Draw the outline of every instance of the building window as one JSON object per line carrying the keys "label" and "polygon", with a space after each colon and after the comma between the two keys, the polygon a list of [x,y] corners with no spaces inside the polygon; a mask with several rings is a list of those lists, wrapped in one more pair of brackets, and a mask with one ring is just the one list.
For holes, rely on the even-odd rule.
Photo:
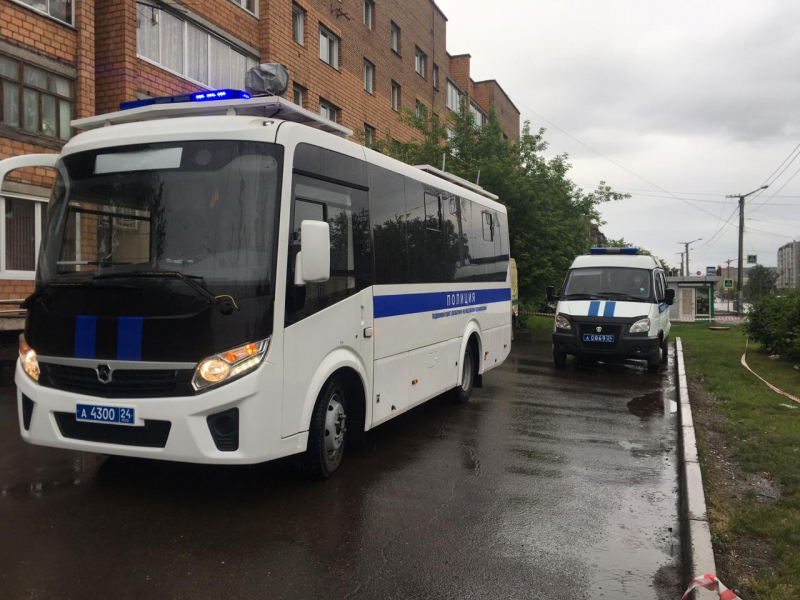
{"label": "building window", "polygon": [[292,4],[292,17],[293,37],[294,41],[301,45],[304,45],[304,30],[305,12],[301,7],[296,4]]}
{"label": "building window", "polygon": [[365,122],[364,127],[364,136],[365,146],[371,147],[375,140],[376,129]]}
{"label": "building window", "polygon": [[415,114],[417,118],[420,118],[424,116],[425,112],[425,106],[420,100],[416,100],[415,107]]}
{"label": "building window", "polygon": [[476,126],[481,127],[486,123],[487,118],[485,113],[473,102],[471,102],[470,107]]}
{"label": "building window", "polygon": [[373,94],[374,92],[374,72],[375,68],[373,64],[365,58],[363,64],[363,78],[364,88],[368,93]]}
{"label": "building window", "polygon": [[433,84],[434,88],[438,89],[439,85],[439,69],[438,65],[434,64],[433,66],[432,75]]}
{"label": "building window", "polygon": [[6,277],[25,279],[33,279],[36,265],[36,259],[41,241],[46,211],[46,202],[5,196],[0,198],[0,229],[2,233],[3,243],[0,247],[0,272]]}
{"label": "building window", "polygon": [[375,6],[373,0],[364,0],[363,21],[366,27],[371,30],[373,29],[374,15]]}
{"label": "building window", "polygon": [[2,105],[1,124],[30,133],[68,141],[72,133],[70,123],[73,116],[73,85],[70,80],[8,57],[0,55],[0,101]]}
{"label": "building window", "polygon": [[400,85],[393,81],[392,80],[391,87],[391,106],[393,110],[398,111],[400,104],[400,97],[401,89]]}
{"label": "building window", "polygon": [[236,4],[244,9],[248,12],[256,16],[258,15],[258,7],[257,0],[230,0],[235,4]]}
{"label": "building window", "polygon": [[184,78],[207,87],[218,88],[243,88],[246,71],[258,65],[258,61],[240,49],[196,26],[168,12],[140,2],[137,6],[137,52],[138,56]]}
{"label": "building window", "polygon": [[293,86],[293,102],[297,105],[302,107],[305,105],[306,93],[306,89],[298,84],[296,82]]}
{"label": "building window", "polygon": [[72,0],[17,0],[39,12],[46,14],[58,20],[68,24],[73,24],[74,20],[73,9],[73,4]]}
{"label": "building window", "polygon": [[455,132],[453,127],[449,124],[446,129],[446,133],[447,139],[448,141],[452,140],[455,136]]}
{"label": "building window", "polygon": [[401,30],[399,26],[395,23],[391,21],[391,48],[395,53],[400,54],[400,44]]}
{"label": "building window", "polygon": [[335,122],[339,122],[339,109],[327,101],[320,99],[320,108],[319,112],[322,117],[331,121]]}
{"label": "building window", "polygon": [[464,97],[464,93],[453,83],[448,78],[447,83],[447,89],[446,106],[451,110],[456,111],[460,110],[462,100]]}
{"label": "building window", "polygon": [[416,73],[420,75],[424,78],[426,77],[426,69],[427,55],[421,50],[417,47],[415,50],[415,69]]}
{"label": "building window", "polygon": [[319,55],[320,59],[336,69],[338,69],[339,59],[339,45],[340,41],[338,37],[325,27],[320,25],[319,34],[320,32],[320,48]]}

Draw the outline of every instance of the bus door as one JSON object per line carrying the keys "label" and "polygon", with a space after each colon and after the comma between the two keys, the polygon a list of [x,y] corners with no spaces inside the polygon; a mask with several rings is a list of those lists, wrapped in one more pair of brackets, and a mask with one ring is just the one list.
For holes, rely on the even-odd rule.
{"label": "bus door", "polygon": [[[296,154],[293,180],[284,340],[284,392],[282,416],[282,436],[286,437],[305,430],[309,424],[301,422],[304,404],[315,378],[326,359],[335,352],[340,357],[347,355],[358,361],[367,376],[366,398],[370,396],[373,364],[373,341],[371,334],[373,323],[372,282],[372,261],[366,178],[366,169],[361,161],[319,148],[301,144]],[[331,255],[331,277],[326,283],[295,285],[295,265],[301,246],[300,229],[303,220],[325,221],[330,225]],[[331,166],[334,160],[344,164],[335,169],[337,175],[345,174],[354,181],[340,181],[325,173],[317,174],[308,168],[301,168],[301,152],[321,153],[321,158],[310,161],[313,165]]]}

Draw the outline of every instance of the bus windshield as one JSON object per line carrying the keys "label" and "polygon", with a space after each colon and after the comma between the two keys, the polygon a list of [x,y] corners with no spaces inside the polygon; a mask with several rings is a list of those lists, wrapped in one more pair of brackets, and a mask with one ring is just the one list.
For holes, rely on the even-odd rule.
{"label": "bus windshield", "polygon": [[615,267],[594,267],[590,268],[580,268],[571,270],[567,278],[561,297],[567,300],[590,299],[610,299],[628,301],[649,301],[651,293],[650,271],[643,269]]}
{"label": "bus windshield", "polygon": [[282,150],[274,144],[234,141],[195,141],[120,147],[67,155],[57,165],[58,177],[48,211],[46,232],[38,274],[41,283],[86,281],[146,274],[158,276],[158,272],[181,273],[215,293],[249,297],[272,293],[272,267],[276,246],[278,205]]}

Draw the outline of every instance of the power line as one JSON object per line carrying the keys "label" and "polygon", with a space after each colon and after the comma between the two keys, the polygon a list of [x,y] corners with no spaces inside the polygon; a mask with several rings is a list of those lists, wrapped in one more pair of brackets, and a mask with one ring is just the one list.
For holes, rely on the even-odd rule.
{"label": "power line", "polygon": [[786,158],[765,181],[763,185],[772,184],[779,178],[792,162],[796,159],[798,155],[796,155],[792,160],[781,172],[771,183],[770,180],[775,173],[779,170],[800,147],[800,142],[790,153]]}
{"label": "power line", "polygon": [[[773,195],[768,198],[763,202],[755,206],[750,212],[751,214],[765,205],[771,201],[775,196]],[[778,193],[785,188],[794,178],[800,172],[800,168],[795,171],[793,175],[778,189]]]}

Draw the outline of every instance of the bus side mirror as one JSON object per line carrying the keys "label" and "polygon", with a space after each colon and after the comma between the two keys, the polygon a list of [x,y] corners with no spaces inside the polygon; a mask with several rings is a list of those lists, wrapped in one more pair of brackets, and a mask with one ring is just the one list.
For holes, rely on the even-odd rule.
{"label": "bus side mirror", "polygon": [[550,303],[560,300],[558,296],[555,296],[555,290],[554,286],[551,285],[546,287],[547,302]]}
{"label": "bus side mirror", "polygon": [[673,305],[675,298],[675,291],[674,289],[670,289],[668,288],[665,292],[665,300],[668,305]]}
{"label": "bus side mirror", "polygon": [[301,250],[297,257],[295,273],[295,285],[303,285],[309,283],[324,283],[330,279],[330,256],[331,248],[329,223],[311,220],[306,220],[301,223]]}

